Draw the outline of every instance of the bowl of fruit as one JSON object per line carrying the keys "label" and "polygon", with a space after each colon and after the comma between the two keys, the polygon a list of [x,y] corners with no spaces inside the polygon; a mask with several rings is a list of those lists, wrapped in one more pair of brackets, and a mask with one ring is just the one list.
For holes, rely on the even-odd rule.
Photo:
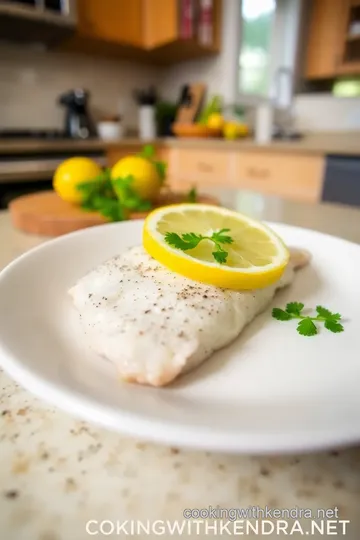
{"label": "bowl of fruit", "polygon": [[191,123],[181,123],[177,122],[172,125],[172,130],[174,135],[181,138],[224,138],[228,140],[235,140],[249,135],[249,127],[247,123],[238,119],[231,117],[224,113],[225,108],[223,107],[221,97],[216,95],[210,99],[207,105],[203,108],[195,122]]}

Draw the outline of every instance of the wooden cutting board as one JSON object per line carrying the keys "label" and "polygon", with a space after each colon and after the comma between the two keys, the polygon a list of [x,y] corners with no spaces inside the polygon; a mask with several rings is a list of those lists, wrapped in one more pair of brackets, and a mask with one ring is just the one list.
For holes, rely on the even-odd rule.
{"label": "wooden cutting board", "polygon": [[[28,233],[47,236],[58,236],[72,232],[81,229],[102,224],[108,221],[97,213],[83,211],[78,207],[64,201],[53,191],[45,191],[38,193],[22,196],[11,201],[9,208],[12,221],[14,227]],[[169,204],[183,202],[187,194],[177,193],[167,193],[160,196],[155,205],[157,207]],[[220,204],[218,200],[212,197],[204,195],[198,195],[198,202],[217,205]],[[130,219],[143,219],[149,212],[137,212],[131,214]]]}

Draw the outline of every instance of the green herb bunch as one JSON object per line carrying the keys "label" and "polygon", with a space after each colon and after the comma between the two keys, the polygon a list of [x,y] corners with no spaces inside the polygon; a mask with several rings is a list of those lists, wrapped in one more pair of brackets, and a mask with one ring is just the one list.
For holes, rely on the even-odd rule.
{"label": "green herb bunch", "polygon": [[[99,176],[86,182],[79,184],[76,188],[81,191],[83,195],[81,207],[86,211],[94,211],[99,213],[110,221],[122,221],[128,218],[130,212],[143,211],[151,210],[152,206],[151,201],[145,200],[138,196],[132,185],[134,179],[131,175],[124,178],[111,178],[111,169],[107,168]],[[166,163],[155,159],[155,150],[153,146],[147,144],[139,155],[140,156],[150,160],[156,168],[163,186],[166,178]]]}

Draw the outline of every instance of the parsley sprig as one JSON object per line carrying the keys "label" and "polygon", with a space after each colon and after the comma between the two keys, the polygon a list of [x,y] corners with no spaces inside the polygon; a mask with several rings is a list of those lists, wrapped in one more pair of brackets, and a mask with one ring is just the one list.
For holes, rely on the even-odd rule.
{"label": "parsley sprig", "polygon": [[151,202],[143,199],[137,195],[133,188],[132,189],[133,176],[129,175],[128,177],[122,178],[113,179],[112,182],[113,187],[118,199],[124,207],[129,210],[136,211],[143,211],[150,210],[152,206]]}
{"label": "parsley sprig", "polygon": [[[86,182],[78,184],[77,189],[81,191],[83,196],[81,207],[85,210],[98,212],[110,221],[122,221],[128,218],[130,212],[151,210],[152,206],[151,202],[143,199],[137,194],[132,185],[134,179],[131,175],[124,178],[111,179],[111,169],[105,168],[99,176]],[[167,163],[155,159],[155,148],[151,145],[145,145],[139,155],[151,161],[156,168],[162,185],[164,185],[166,174]]]}
{"label": "parsley sprig", "polygon": [[228,252],[224,250],[221,244],[229,244],[233,243],[233,239],[231,236],[224,234],[231,230],[225,228],[218,231],[213,232],[211,236],[202,235],[191,232],[182,234],[181,236],[173,232],[166,232],[165,237],[165,241],[171,246],[184,251],[190,250],[196,248],[201,241],[208,240],[214,244],[214,250],[212,254],[214,258],[218,263],[223,264],[227,262]]}
{"label": "parsley sprig", "polygon": [[101,175],[88,182],[81,183],[77,185],[77,189],[82,192],[83,198],[81,206],[84,210],[89,211],[98,212],[109,220],[112,221],[121,221],[126,219],[126,209],[120,202],[117,197],[113,187],[110,175],[110,169],[105,169]]}
{"label": "parsley sprig", "polygon": [[130,211],[143,211],[151,209],[151,202],[141,199],[136,193],[132,187],[133,177],[129,176],[125,178],[111,179],[111,173],[110,169],[105,169],[101,175],[88,182],[80,183],[77,187],[83,194],[83,200],[81,206],[84,210],[98,212],[111,221],[122,221],[127,219]]}
{"label": "parsley sprig", "polygon": [[292,302],[287,304],[285,310],[278,308],[274,308],[272,311],[272,316],[279,321],[288,321],[294,319],[300,320],[297,326],[298,333],[304,336],[313,336],[318,334],[318,326],[314,323],[318,322],[323,323],[326,329],[334,333],[339,333],[345,330],[343,326],[340,322],[342,316],[338,313],[333,313],[326,308],[320,305],[316,306],[316,316],[304,315],[302,313],[304,308],[304,304],[299,302]]}

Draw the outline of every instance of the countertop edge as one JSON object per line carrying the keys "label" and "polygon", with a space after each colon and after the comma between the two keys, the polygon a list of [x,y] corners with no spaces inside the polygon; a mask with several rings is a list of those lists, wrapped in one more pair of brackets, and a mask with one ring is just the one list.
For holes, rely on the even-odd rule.
{"label": "countertop edge", "polygon": [[41,153],[45,154],[54,152],[69,151],[73,153],[77,151],[91,152],[96,151],[110,152],[123,148],[139,148],[149,143],[156,147],[198,149],[208,149],[219,151],[233,151],[286,153],[316,155],[331,155],[360,156],[360,132],[326,133],[320,133],[305,134],[304,138],[296,141],[274,141],[267,144],[258,144],[251,139],[247,138],[230,141],[222,139],[180,138],[171,137],[143,140],[136,138],[127,138],[111,141],[97,140],[67,140],[55,141],[33,140],[9,140],[0,142],[0,156],[10,156],[18,154],[34,154]]}

